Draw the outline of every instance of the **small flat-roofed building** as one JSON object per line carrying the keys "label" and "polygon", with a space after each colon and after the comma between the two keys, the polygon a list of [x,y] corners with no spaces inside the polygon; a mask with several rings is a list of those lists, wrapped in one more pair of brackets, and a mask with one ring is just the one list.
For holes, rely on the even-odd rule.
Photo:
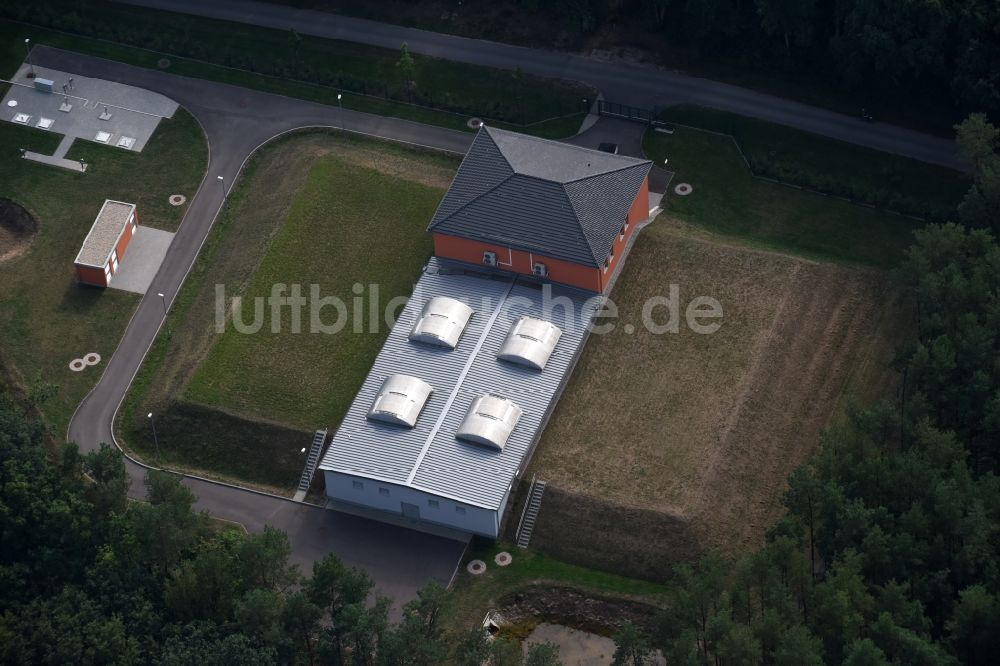
{"label": "small flat-roofed building", "polygon": [[107,288],[125,255],[127,248],[138,228],[138,219],[135,204],[111,200],[106,200],[83,243],[74,263],[78,281],[84,284]]}

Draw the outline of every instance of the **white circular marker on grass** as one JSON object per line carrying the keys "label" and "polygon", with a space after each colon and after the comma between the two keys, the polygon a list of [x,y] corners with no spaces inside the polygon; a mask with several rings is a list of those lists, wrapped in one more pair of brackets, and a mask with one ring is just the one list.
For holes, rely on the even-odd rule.
{"label": "white circular marker on grass", "polygon": [[494,560],[497,565],[501,567],[506,567],[512,563],[512,555],[508,552],[504,551],[499,553],[495,556]]}
{"label": "white circular marker on grass", "polygon": [[483,120],[479,118],[474,117],[467,120],[467,126],[472,129],[479,129],[484,125]]}
{"label": "white circular marker on grass", "polygon": [[479,575],[485,572],[487,567],[486,562],[476,559],[478,560],[473,560],[468,563],[466,568],[469,573],[475,575]]}
{"label": "white circular marker on grass", "polygon": [[674,189],[675,193],[682,196],[687,196],[693,192],[693,188],[690,184],[686,183],[679,183]]}
{"label": "white circular marker on grass", "polygon": [[86,367],[98,364],[101,360],[101,356],[97,353],[92,352],[87,354],[82,358],[73,359],[69,364],[70,369],[75,372],[79,372],[85,369]]}
{"label": "white circular marker on grass", "polygon": [[173,206],[178,206],[183,205],[186,201],[186,196],[179,194],[175,194],[169,196],[169,203]]}

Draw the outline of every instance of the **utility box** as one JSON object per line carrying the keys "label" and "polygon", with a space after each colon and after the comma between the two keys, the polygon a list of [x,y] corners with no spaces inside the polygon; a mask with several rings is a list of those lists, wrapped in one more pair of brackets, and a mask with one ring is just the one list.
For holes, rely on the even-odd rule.
{"label": "utility box", "polygon": [[35,89],[43,92],[52,93],[54,86],[54,82],[48,79],[36,77],[34,80],[34,85]]}

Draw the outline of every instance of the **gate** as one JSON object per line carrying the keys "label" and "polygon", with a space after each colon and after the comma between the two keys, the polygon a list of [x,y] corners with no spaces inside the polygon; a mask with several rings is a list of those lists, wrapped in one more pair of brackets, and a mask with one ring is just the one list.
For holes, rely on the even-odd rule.
{"label": "gate", "polygon": [[607,101],[602,99],[597,101],[597,110],[599,115],[643,123],[650,126],[666,126],[667,124],[657,119],[657,110],[655,106],[652,110],[619,103]]}

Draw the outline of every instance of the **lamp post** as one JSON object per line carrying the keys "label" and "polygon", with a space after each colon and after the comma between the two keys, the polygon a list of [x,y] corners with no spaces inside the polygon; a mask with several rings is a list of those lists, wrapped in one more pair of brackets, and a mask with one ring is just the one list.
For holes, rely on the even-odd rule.
{"label": "lamp post", "polygon": [[339,116],[341,129],[343,130],[344,126],[343,117],[342,93],[338,93],[337,97],[338,101],[339,111]]}
{"label": "lamp post", "polygon": [[161,302],[163,310],[163,316],[164,322],[166,326],[168,335],[170,335],[170,328],[169,321],[167,317],[167,307],[165,301],[165,294],[158,292],[158,296],[161,298]]}
{"label": "lamp post", "polygon": [[30,72],[29,70],[28,78],[35,78],[35,69],[34,71],[31,55],[30,38],[26,38],[24,39],[27,55],[27,59],[29,66]]}
{"label": "lamp post", "polygon": [[222,190],[223,199],[225,199],[227,195],[227,194],[224,177],[220,175],[216,177],[220,182]]}
{"label": "lamp post", "polygon": [[160,458],[160,451],[158,443],[158,439],[152,412],[147,413],[147,417],[150,421],[153,435],[154,439],[154,443],[156,450],[157,458]]}

